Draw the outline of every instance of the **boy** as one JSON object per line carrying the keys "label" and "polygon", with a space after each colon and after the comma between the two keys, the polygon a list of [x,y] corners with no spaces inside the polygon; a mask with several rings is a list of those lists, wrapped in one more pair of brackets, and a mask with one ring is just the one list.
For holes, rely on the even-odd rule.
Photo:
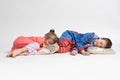
{"label": "boy", "polygon": [[91,53],[87,52],[87,48],[90,47],[95,46],[93,47],[107,48],[111,48],[112,44],[111,40],[108,38],[100,38],[94,33],[86,33],[84,34],[69,30],[67,30],[64,32],[63,33],[59,39],[59,43],[57,44],[59,44],[59,48],[58,53],[62,53],[69,52],[70,50],[72,56],[73,55],[77,55],[75,54],[80,53],[84,55],[88,55]]}

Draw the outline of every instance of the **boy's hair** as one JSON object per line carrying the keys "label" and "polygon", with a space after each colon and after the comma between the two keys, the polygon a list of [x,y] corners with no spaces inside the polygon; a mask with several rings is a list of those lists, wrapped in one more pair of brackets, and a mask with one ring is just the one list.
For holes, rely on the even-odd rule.
{"label": "boy's hair", "polygon": [[44,39],[48,39],[52,38],[54,42],[55,43],[59,41],[57,40],[59,40],[57,35],[55,34],[55,30],[53,29],[49,29],[51,30],[47,33],[46,33],[44,37],[46,38]]}
{"label": "boy's hair", "polygon": [[106,47],[104,48],[111,48],[112,44],[112,41],[108,38],[101,38],[106,41]]}

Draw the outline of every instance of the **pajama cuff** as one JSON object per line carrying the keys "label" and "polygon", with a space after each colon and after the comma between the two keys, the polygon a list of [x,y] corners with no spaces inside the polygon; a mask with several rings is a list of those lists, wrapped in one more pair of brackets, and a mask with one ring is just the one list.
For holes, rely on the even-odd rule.
{"label": "pajama cuff", "polygon": [[28,51],[27,51],[26,55],[33,55],[37,53],[37,49],[38,50],[40,45],[36,42],[35,42],[28,44],[26,47]]}

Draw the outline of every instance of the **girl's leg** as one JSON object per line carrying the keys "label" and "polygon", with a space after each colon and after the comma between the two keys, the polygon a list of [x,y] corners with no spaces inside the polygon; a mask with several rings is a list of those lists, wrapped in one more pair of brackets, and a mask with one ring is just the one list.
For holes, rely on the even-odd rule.
{"label": "girl's leg", "polygon": [[15,49],[13,52],[12,50],[11,57],[15,57],[19,55],[23,55],[24,53],[28,53],[24,55],[34,54],[37,53],[37,49],[39,49],[39,44],[35,42],[34,42],[32,43],[31,43],[24,47],[19,49]]}
{"label": "girl's leg", "polygon": [[22,54],[22,53],[27,51],[27,48],[23,47],[23,48],[16,49],[8,53],[7,57],[15,57]]}
{"label": "girl's leg", "polygon": [[27,37],[22,36],[18,37],[13,43],[13,45],[11,51],[11,52],[17,49],[18,49],[22,48],[31,43],[33,43],[33,41]]}
{"label": "girl's leg", "polygon": [[[7,55],[7,57],[12,57],[13,53],[17,55],[18,54],[20,54],[20,51],[21,53],[23,49],[21,48],[23,48],[27,45],[33,42],[33,41],[28,38],[28,37],[21,36],[17,38],[13,43],[12,49],[11,50]],[[15,55],[14,54],[14,56],[15,56]]]}
{"label": "girl's leg", "polygon": [[24,53],[25,51],[26,53],[28,49],[26,47],[22,47],[24,48],[17,49],[12,52],[12,57],[15,57]]}
{"label": "girl's leg", "polygon": [[10,52],[9,52],[6,57],[12,57],[12,53]]}

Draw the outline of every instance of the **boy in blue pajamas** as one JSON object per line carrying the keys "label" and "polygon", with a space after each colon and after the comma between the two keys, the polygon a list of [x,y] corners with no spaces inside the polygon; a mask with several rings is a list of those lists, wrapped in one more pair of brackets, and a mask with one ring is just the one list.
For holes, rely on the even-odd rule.
{"label": "boy in blue pajamas", "polygon": [[71,52],[71,55],[77,55],[75,54],[80,53],[84,55],[88,55],[91,53],[87,52],[87,48],[90,47],[95,46],[93,47],[107,48],[111,48],[112,44],[111,40],[108,38],[99,38],[96,34],[92,32],[93,33],[86,33],[82,34],[84,33],[79,33],[74,31],[68,30],[67,30],[64,32],[63,33],[59,39],[59,43],[57,44],[59,44],[59,48],[58,53],[62,53]]}

